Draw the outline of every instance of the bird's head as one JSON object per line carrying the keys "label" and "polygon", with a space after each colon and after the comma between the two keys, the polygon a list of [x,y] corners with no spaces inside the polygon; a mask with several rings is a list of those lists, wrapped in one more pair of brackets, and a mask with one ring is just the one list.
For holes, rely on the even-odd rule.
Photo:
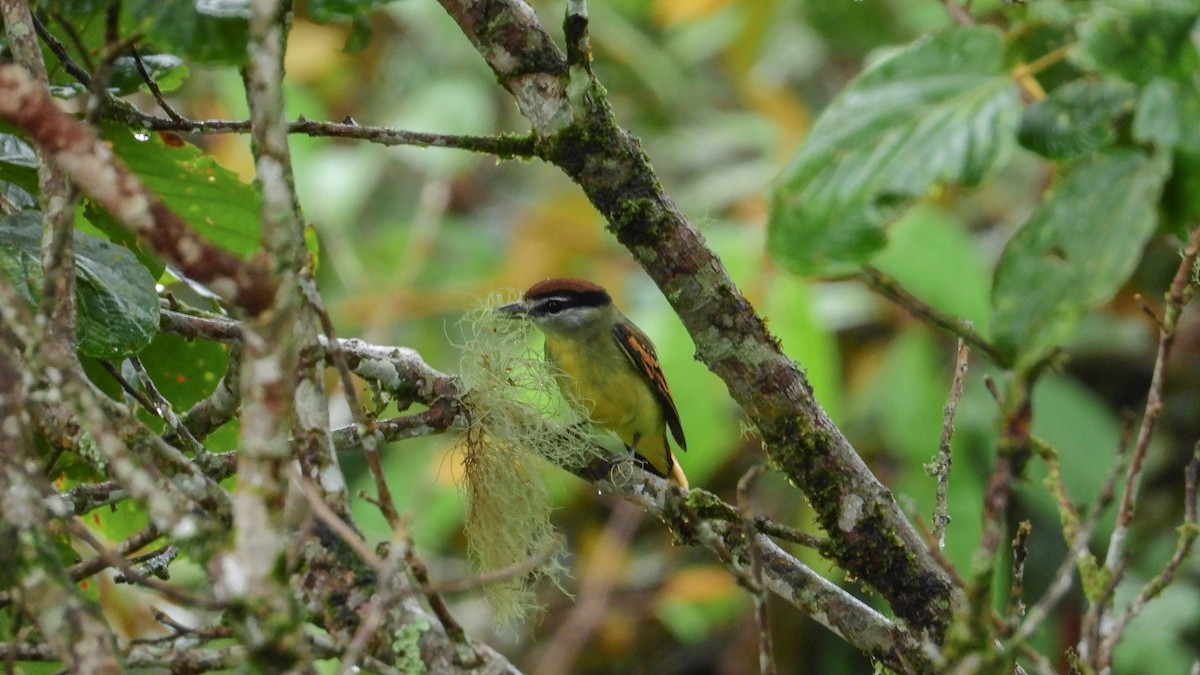
{"label": "bird's head", "polygon": [[563,335],[575,335],[610,328],[614,320],[614,308],[611,297],[603,287],[586,280],[566,278],[553,278],[535,284],[525,292],[522,301],[500,307],[495,311],[512,318],[525,318],[545,332]]}

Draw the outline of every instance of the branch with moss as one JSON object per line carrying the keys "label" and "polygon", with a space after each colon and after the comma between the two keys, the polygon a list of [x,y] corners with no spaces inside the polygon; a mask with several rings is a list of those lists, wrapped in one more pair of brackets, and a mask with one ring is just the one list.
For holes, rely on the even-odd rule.
{"label": "branch with moss", "polygon": [[[444,134],[403,130],[362,124],[350,118],[337,122],[311,120],[301,115],[287,125],[288,133],[319,137],[361,140],[386,146],[403,146],[441,148],[455,148],[477,153],[493,155],[501,159],[529,158],[535,156],[533,136],[507,134],[484,136]],[[162,97],[155,82],[150,78],[136,49],[131,47],[138,69],[159,104],[169,116],[161,117],[143,112],[108,91],[99,91],[99,115],[105,119],[121,123],[130,128],[164,132],[218,134],[251,132],[251,120],[208,119],[204,120],[190,119],[173,110]],[[61,42],[35,17],[33,23],[37,34],[63,66],[64,70],[89,89],[94,88],[88,70],[75,61]]]}
{"label": "branch with moss", "polygon": [[94,605],[85,599],[60,562],[56,541],[46,526],[54,514],[41,498],[54,490],[37,470],[32,453],[31,415],[21,402],[26,400],[20,391],[21,371],[8,350],[0,348],[0,415],[6,422],[0,426],[0,491],[5,495],[4,508],[0,516],[0,534],[8,544],[0,554],[0,559],[12,584],[9,591],[2,594],[4,600],[15,602],[46,638],[45,650],[73,672],[120,673],[115,637]]}
{"label": "branch with moss", "polygon": [[[803,370],[782,352],[778,341],[730,278],[724,266],[663,189],[637,139],[618,125],[600,84],[591,76],[586,49],[573,49],[575,64],[557,48],[528,5],[518,0],[477,3],[460,0],[440,0],[443,7],[457,23],[532,124],[538,155],[561,169],[580,186],[616,236],[659,287],[695,341],[698,358],[725,382],[731,395],[762,434],[764,446],[773,461],[808,496],[832,542],[827,551],[839,566],[875,587],[899,616],[936,637],[942,634],[958,594],[944,570],[897,505],[890,491],[879,482],[815,399]],[[586,16],[570,10],[564,24],[571,44],[580,44],[580,31],[586,31]]]}

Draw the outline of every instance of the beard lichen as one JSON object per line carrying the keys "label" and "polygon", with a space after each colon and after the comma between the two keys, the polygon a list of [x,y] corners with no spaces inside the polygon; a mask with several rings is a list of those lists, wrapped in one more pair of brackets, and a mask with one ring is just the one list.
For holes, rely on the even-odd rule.
{"label": "beard lichen", "polygon": [[555,369],[536,354],[530,344],[531,325],[526,321],[512,319],[494,312],[506,298],[494,293],[462,319],[464,338],[460,371],[470,423],[460,442],[465,449],[463,480],[469,508],[465,529],[469,553],[480,575],[516,566],[538,556],[548,560],[523,573],[487,584],[483,592],[501,625],[523,620],[531,611],[540,609],[534,593],[534,584],[544,577],[557,584],[566,570],[557,558],[564,542],[551,523],[552,506],[540,477],[539,458],[565,468],[583,465],[599,452],[594,444],[584,414],[562,396],[557,385]]}

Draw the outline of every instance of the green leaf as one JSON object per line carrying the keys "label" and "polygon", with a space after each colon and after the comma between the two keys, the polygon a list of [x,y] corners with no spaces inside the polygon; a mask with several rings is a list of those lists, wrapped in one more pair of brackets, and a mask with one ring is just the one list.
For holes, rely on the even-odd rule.
{"label": "green leaf", "polygon": [[1162,78],[1156,78],[1144,87],[1138,101],[1132,131],[1134,139],[1140,142],[1153,144],[1168,148],[1177,144],[1181,137],[1183,124],[1179,87],[1175,82]]}
{"label": "green leaf", "polygon": [[165,270],[165,264],[152,249],[149,244],[138,238],[123,225],[117,221],[105,210],[89,200],[84,200],[83,215],[85,223],[76,225],[86,227],[87,222],[91,224],[97,232],[104,235],[110,241],[124,247],[132,252],[153,278],[159,279]]}
{"label": "green leaf", "polygon": [[[160,91],[168,91],[178,88],[186,77],[189,71],[180,58],[169,54],[150,54],[141,56],[142,62],[147,74],[159,87]],[[134,58],[129,56],[115,58],[107,84],[106,91],[115,96],[124,96],[140,92],[150,92],[149,87]],[[50,85],[50,92],[56,97],[66,99],[88,93],[89,88],[77,81],[71,80]]]}
{"label": "green leaf", "polygon": [[132,0],[127,3],[129,12],[139,23],[139,27],[165,51],[180,54],[200,62],[234,65],[242,65],[246,59],[246,47],[249,35],[248,26],[249,0],[172,0]]}
{"label": "green leaf", "polygon": [[[228,350],[226,346],[210,340],[189,340],[172,334],[160,333],[138,356],[156,386],[177,412],[181,414],[207,396],[211,395],[225,372],[228,362]],[[215,452],[236,448],[238,421],[234,419],[203,440],[206,447]],[[155,429],[165,430],[165,424],[160,420],[147,418],[146,423]]]}
{"label": "green leaf", "polygon": [[12,164],[31,169],[37,169],[39,162],[36,153],[25,139],[15,134],[5,133],[0,133],[0,162]]}
{"label": "green leaf", "polygon": [[1161,156],[1150,157],[1139,151],[1119,149],[1078,165],[1060,180],[1039,208],[1007,244],[997,268],[992,293],[994,344],[1020,367],[1030,367],[1069,337],[1086,310],[1109,300],[1133,270],[1156,223],[1156,208],[1168,165]]}
{"label": "green leaf", "polygon": [[852,81],[822,115],[782,175],[774,192],[768,232],[769,253],[786,267],[798,273],[828,273],[849,271],[885,244],[882,228],[896,207],[923,196],[940,183],[976,184],[1011,151],[1020,109],[1015,86],[1002,66],[1003,47],[1000,32],[988,27],[963,27],[917,42],[877,64]]}
{"label": "green leaf", "polygon": [[[113,359],[135,354],[148,344],[157,331],[159,318],[158,299],[153,278],[128,250],[98,238],[75,232],[76,301],[78,316],[78,347],[83,354],[102,359]],[[25,211],[0,219],[0,270],[32,306],[40,296],[42,273],[40,261],[41,217],[37,212]]]}
{"label": "green leaf", "polygon": [[[161,91],[171,91],[179,87],[188,74],[188,69],[179,57],[169,54],[141,54],[140,58],[149,76],[158,86]],[[133,57],[119,57],[114,61],[113,70],[108,80],[109,90],[120,96],[131,94],[140,91],[150,91]]]}
{"label": "green leaf", "polygon": [[1075,158],[1091,154],[1112,143],[1115,137],[1114,122],[1134,109],[1136,87],[1119,80],[1077,80],[1054,90],[1044,99],[1030,106],[1023,116],[1018,136],[1021,144],[1045,157],[1053,159]]}
{"label": "green leaf", "polygon": [[1081,26],[1079,33],[1079,48],[1074,54],[1075,60],[1086,68],[1118,76],[1141,85],[1164,75],[1185,83],[1190,82],[1200,62],[1191,34],[1200,15],[1200,4],[1190,0],[1116,0],[1105,3],[1096,3],[1090,19]]}
{"label": "green leaf", "polygon": [[32,147],[19,135],[7,133],[0,133],[0,180],[17,186],[30,195],[38,195],[38,187],[37,168],[39,161]]}
{"label": "green leaf", "polygon": [[[104,125],[101,129],[102,136],[112,145],[113,150],[164,203],[211,243],[239,255],[246,256],[258,249],[260,226],[260,196],[252,187],[242,182],[237,174],[220,166],[215,160],[173,134],[133,133],[119,125]],[[103,223],[92,220],[97,227],[107,232],[120,225],[113,222]]]}

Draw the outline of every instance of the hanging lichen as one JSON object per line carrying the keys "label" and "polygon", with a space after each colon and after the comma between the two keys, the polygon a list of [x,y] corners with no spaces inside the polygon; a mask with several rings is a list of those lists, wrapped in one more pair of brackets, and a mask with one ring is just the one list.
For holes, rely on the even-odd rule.
{"label": "hanging lichen", "polygon": [[[564,468],[584,464],[597,452],[580,412],[562,397],[555,382],[555,371],[530,347],[530,324],[497,315],[494,310],[504,299],[495,294],[466,316],[461,324],[466,335],[460,372],[467,393],[463,400],[469,408],[471,423],[461,439],[465,448],[464,481],[469,507],[465,531],[470,553],[480,575],[511,567],[562,546],[562,537],[554,530],[550,517],[552,509],[536,463],[540,457]],[[485,594],[501,624],[520,620],[537,607],[532,584],[544,577],[556,582],[565,570],[553,554],[548,561],[526,572],[485,586]]]}

